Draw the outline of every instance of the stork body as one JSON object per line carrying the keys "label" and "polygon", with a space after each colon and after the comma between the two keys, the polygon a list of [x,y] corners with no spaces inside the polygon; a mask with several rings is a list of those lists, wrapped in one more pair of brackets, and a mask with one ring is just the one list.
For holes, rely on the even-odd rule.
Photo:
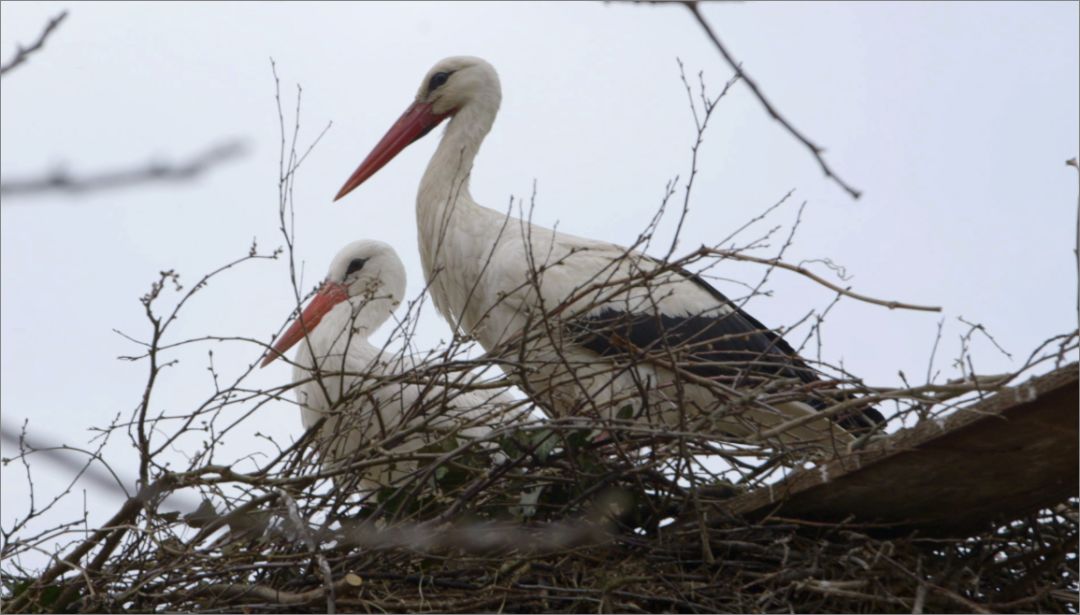
{"label": "stork body", "polygon": [[[727,403],[739,385],[760,384],[764,377],[789,377],[808,382],[817,377],[783,340],[748,315],[701,279],[685,271],[667,269],[648,256],[615,245],[557,232],[481,206],[469,194],[469,179],[475,157],[497,114],[501,96],[497,74],[487,62],[470,56],[444,59],[429,72],[414,102],[341,189],[338,199],[371,176],[401,150],[449,117],[447,129],[421,180],[417,201],[419,243],[424,270],[436,308],[454,326],[474,337],[488,351],[506,350],[506,356],[514,358],[523,386],[554,416],[597,414],[604,419],[620,416],[629,404],[634,415],[671,426],[706,415],[727,435],[748,436],[788,420],[816,413],[809,404],[793,401],[771,407],[756,403],[734,412]],[[825,419],[811,420],[787,434],[802,441],[851,437]],[[632,285],[619,283],[632,277],[640,281]]]}
{"label": "stork body", "polygon": [[[322,421],[318,436],[323,465],[348,463],[362,448],[383,449],[402,456],[450,437],[479,438],[509,421],[509,408],[514,401],[504,390],[458,391],[431,384],[394,382],[395,376],[416,371],[424,366],[412,355],[391,352],[371,344],[367,338],[389,319],[405,293],[405,270],[392,247],[377,241],[357,241],[346,246],[333,260],[327,279],[297,321],[279,338],[263,366],[299,342],[293,365],[293,376],[304,427],[310,429]],[[417,468],[415,460],[395,460],[391,463],[369,466],[362,472],[361,485],[368,490],[394,484]]]}

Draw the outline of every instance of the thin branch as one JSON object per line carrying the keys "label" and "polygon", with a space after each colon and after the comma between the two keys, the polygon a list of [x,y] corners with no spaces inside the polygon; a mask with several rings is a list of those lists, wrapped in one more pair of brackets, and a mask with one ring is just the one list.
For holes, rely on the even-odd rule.
{"label": "thin branch", "polygon": [[0,194],[7,196],[26,196],[57,192],[79,194],[102,190],[128,187],[157,182],[172,182],[190,180],[219,164],[242,154],[245,149],[239,141],[234,141],[215,146],[185,162],[173,164],[154,162],[138,167],[103,172],[98,174],[79,177],[70,174],[61,168],[44,177],[9,180],[0,180]]}
{"label": "thin branch", "polygon": [[43,47],[48,38],[53,32],[68,15],[66,9],[48,21],[36,40],[30,46],[26,47],[18,45],[15,55],[9,62],[0,65],[0,77],[22,64],[32,55]]}
{"label": "thin branch", "polygon": [[754,80],[747,74],[719,39],[701,13],[697,1],[692,0],[683,3],[692,13],[736,75],[744,80],[759,101],[771,117],[782,125],[788,132],[809,149],[819,164],[826,177],[832,179],[854,199],[858,199],[861,195],[861,191],[849,185],[830,168],[822,156],[824,149],[812,142],[800,132],[783,116],[776,109],[765,97]]}
{"label": "thin branch", "polygon": [[[100,455],[75,447],[51,444],[45,445],[21,436],[26,452],[39,454],[65,469],[67,472],[84,476],[103,491],[112,492],[126,499],[130,497],[128,487],[136,483],[132,481],[126,481],[116,474]],[[6,447],[18,447],[20,443],[20,436],[13,433],[0,424],[0,440]],[[98,461],[106,470],[101,470],[96,465],[75,461],[69,453],[77,453],[87,455],[91,462]]]}
{"label": "thin branch", "polygon": [[822,285],[841,294],[857,300],[887,307],[891,309],[904,309],[920,311],[940,312],[942,307],[934,306],[925,306],[895,301],[877,299],[851,291],[850,288],[841,287],[817,275],[803,267],[787,263],[776,259],[760,258],[737,252],[726,250],[720,250],[703,247],[697,251],[702,255],[714,255],[737,260],[757,263],[789,270],[809,278]]}

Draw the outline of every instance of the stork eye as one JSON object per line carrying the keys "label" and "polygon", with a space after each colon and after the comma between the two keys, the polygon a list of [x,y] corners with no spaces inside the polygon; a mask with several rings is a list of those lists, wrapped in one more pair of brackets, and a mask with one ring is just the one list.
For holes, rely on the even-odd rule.
{"label": "stork eye", "polygon": [[429,93],[440,87],[446,83],[452,72],[439,72],[432,76],[429,82],[428,91]]}
{"label": "stork eye", "polygon": [[355,272],[361,270],[366,263],[367,259],[361,258],[356,258],[350,262],[346,272],[346,276],[350,275]]}

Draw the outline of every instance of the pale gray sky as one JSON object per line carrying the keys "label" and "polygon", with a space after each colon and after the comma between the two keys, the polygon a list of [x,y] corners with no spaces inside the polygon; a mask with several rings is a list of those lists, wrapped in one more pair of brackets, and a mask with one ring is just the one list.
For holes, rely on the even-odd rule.
{"label": "pale gray sky", "polygon": [[[65,195],[6,200],[0,214],[1,404],[5,426],[30,420],[30,428],[54,440],[84,443],[91,427],[132,411],[138,401],[147,367],[115,359],[136,349],[112,329],[144,338],[148,330],[138,300],[161,270],[175,268],[186,283],[246,251],[254,236],[265,248],[282,243],[276,229],[277,120],[268,57],[275,57],[288,99],[298,81],[304,87],[303,128],[309,140],[330,119],[335,124],[301,170],[296,189],[297,256],[307,262],[309,288],[345,242],[372,236],[396,246],[407,266],[412,297],[422,289],[413,214],[416,185],[437,140],[431,136],[413,146],[340,204],[329,199],[407,104],[428,67],[448,54],[482,55],[503,78],[503,108],[473,172],[473,197],[497,209],[538,187],[535,222],[618,243],[632,242],[655,210],[668,179],[687,172],[693,129],[675,58],[718,90],[732,74],[685,10],[674,5],[473,3],[76,4],[48,47],[3,79],[0,143],[5,179],[62,166],[86,174],[153,158],[183,159],[225,139],[243,138],[249,154],[188,184],[146,187],[75,198]],[[826,149],[829,163],[865,195],[856,203],[823,176],[809,153],[766,116],[744,86],[736,86],[715,114],[701,157],[696,195],[680,246],[685,250],[717,240],[793,188],[796,198],[773,220],[790,222],[799,202],[809,202],[791,260],[828,257],[846,266],[855,290],[874,296],[944,306],[944,315],[903,312],[843,300],[827,319],[825,356],[876,385],[898,384],[898,369],[921,382],[940,317],[946,322],[938,363],[950,378],[963,318],[984,324],[1016,359],[1011,363],[980,338],[975,344],[976,368],[987,373],[1011,370],[1043,339],[1075,328],[1077,176],[1063,161],[1078,154],[1080,50],[1077,3],[845,3],[712,3],[703,9],[722,38],[788,119]],[[244,335],[268,340],[292,307],[285,263],[255,263],[213,282],[186,310],[173,335]],[[792,274],[771,277],[772,298],[752,301],[749,310],[769,325],[789,324],[829,303],[832,294]],[[181,411],[213,390],[202,347],[177,353],[158,390],[154,410]],[[3,59],[66,4],[8,2],[0,8]],[[295,407],[265,409],[261,430],[287,440],[302,429]],[[3,470],[3,523],[20,513],[25,488],[19,467]],[[217,345],[214,362],[227,376],[259,356],[252,346]],[[428,309],[417,344],[433,346],[448,333],[446,325]],[[259,373],[250,384],[279,384],[290,377],[285,363]],[[755,281],[760,269],[730,263],[722,274]],[[41,465],[38,488],[55,488],[61,476]],[[132,459],[120,441],[116,459]]]}

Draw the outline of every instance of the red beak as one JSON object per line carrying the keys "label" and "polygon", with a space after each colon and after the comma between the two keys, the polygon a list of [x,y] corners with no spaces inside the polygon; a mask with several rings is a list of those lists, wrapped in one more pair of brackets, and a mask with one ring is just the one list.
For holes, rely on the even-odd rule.
{"label": "red beak", "polygon": [[340,302],[348,299],[348,294],[344,285],[337,283],[325,282],[315,296],[285,333],[280,336],[270,351],[267,352],[260,366],[264,367],[282,355],[310,332],[314,330],[324,315]]}
{"label": "red beak", "polygon": [[431,104],[418,102],[411,105],[394,124],[338,192],[334,199],[336,202],[369,178],[409,145],[425,135],[453,113],[439,114],[433,113]]}

